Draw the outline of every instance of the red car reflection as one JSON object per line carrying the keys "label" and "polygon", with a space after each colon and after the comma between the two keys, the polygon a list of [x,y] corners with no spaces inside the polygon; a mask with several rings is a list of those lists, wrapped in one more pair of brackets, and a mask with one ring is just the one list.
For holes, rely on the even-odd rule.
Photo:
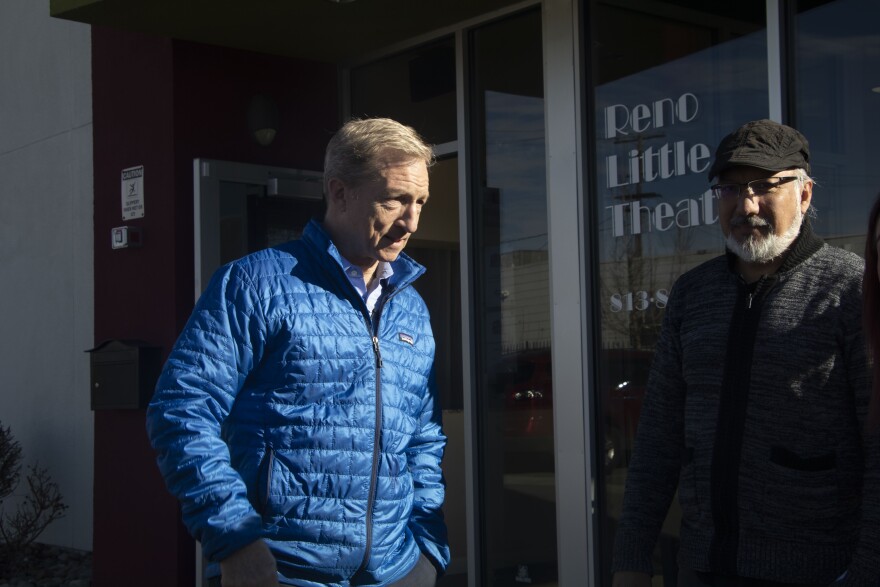
{"label": "red car reflection", "polygon": [[552,401],[552,370],[549,350],[536,352],[520,353],[506,357],[502,363],[505,383],[504,390],[506,419],[505,420],[505,432],[507,436],[552,436],[553,430]]}
{"label": "red car reflection", "polygon": [[[601,432],[605,441],[605,463],[608,468],[627,463],[631,454],[653,352],[630,349],[608,349],[602,351],[598,367],[600,396],[598,409],[603,416],[603,428]],[[553,392],[550,350],[516,353],[504,359],[499,373],[505,399],[505,435],[509,437],[552,438],[553,430],[552,396]]]}

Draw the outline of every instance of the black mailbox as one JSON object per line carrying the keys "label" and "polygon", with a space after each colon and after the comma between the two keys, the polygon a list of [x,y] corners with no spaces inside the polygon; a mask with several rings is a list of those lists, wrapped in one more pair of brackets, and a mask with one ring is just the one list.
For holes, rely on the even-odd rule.
{"label": "black mailbox", "polygon": [[140,341],[126,340],[108,340],[89,350],[91,373],[91,410],[116,409],[134,409],[145,408],[149,402],[161,368],[161,348]]}

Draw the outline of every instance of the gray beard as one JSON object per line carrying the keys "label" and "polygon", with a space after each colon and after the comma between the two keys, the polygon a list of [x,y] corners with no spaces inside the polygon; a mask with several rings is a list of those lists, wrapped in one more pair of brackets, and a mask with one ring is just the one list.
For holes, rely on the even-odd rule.
{"label": "gray beard", "polygon": [[767,221],[756,217],[751,217],[743,222],[755,226],[768,226],[771,232],[765,236],[758,236],[750,235],[741,243],[734,238],[732,229],[726,240],[726,245],[729,250],[743,260],[750,263],[765,264],[770,262],[782,255],[790,246],[798,236],[803,220],[803,214],[798,206],[797,214],[792,223],[785,233],[781,235],[775,234],[774,229]]}

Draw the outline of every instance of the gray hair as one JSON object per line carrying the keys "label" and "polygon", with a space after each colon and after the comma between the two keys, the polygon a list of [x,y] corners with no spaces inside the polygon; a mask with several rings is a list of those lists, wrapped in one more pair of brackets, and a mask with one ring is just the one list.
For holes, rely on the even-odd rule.
{"label": "gray hair", "polygon": [[331,139],[326,148],[324,166],[324,188],[327,193],[329,180],[335,178],[351,185],[356,185],[364,181],[370,181],[378,178],[384,155],[390,152],[394,155],[401,155],[407,159],[423,160],[429,168],[434,162],[433,150],[414,129],[388,118],[372,118],[368,119],[353,119],[343,125]]}
{"label": "gray hair", "polygon": [[[804,168],[795,168],[794,171],[797,178],[797,192],[798,194],[802,193],[805,186],[808,182],[813,184],[814,186],[818,183],[812,178]],[[805,214],[805,215],[813,219],[817,218],[817,211],[812,201]]]}

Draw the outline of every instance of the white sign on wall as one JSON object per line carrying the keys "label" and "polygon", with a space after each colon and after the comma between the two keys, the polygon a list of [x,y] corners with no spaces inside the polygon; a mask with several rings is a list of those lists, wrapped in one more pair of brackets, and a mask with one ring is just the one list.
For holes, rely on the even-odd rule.
{"label": "white sign on wall", "polygon": [[144,217],[144,165],[127,168],[122,170],[121,179],[121,191],[122,219],[125,220]]}

